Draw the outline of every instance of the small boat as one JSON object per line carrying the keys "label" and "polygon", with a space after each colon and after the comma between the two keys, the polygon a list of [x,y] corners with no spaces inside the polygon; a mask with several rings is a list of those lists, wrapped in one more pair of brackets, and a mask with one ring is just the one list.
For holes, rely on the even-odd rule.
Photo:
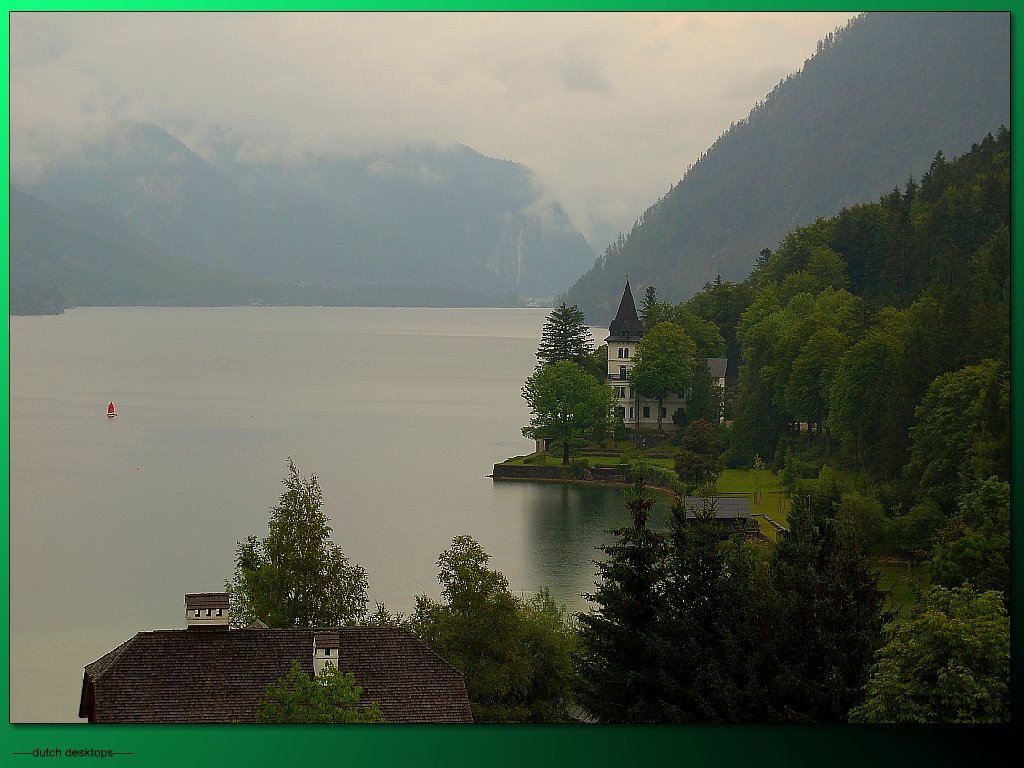
{"label": "small boat", "polygon": [[107,417],[110,418],[116,417],[115,405],[111,401],[108,406],[107,413]]}

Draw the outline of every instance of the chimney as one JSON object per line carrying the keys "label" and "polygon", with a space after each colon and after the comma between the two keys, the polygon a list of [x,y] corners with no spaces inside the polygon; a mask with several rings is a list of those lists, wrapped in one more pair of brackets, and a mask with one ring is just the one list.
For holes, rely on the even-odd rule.
{"label": "chimney", "polygon": [[340,631],[336,630],[314,632],[313,647],[313,656],[314,674],[319,675],[328,663],[338,668],[338,658],[340,651]]}
{"label": "chimney", "polygon": [[228,629],[230,616],[229,607],[229,595],[223,591],[218,593],[194,593],[185,595],[185,604],[187,625],[188,629]]}

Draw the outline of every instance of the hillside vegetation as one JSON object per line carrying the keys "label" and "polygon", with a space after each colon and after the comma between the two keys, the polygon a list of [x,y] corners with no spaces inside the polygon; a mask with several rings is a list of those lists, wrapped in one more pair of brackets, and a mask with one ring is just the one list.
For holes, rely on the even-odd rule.
{"label": "hillside vegetation", "polygon": [[738,359],[738,386],[734,394],[729,460],[734,466],[748,466],[758,455],[789,476],[794,490],[802,478],[816,478],[823,466],[851,470],[861,479],[848,489],[847,512],[868,550],[927,558],[966,497],[990,479],[1009,481],[1010,241],[1010,132],[1004,128],[950,163],[939,153],[923,177],[868,204],[858,205],[789,233],[774,252],[766,252],[745,282],[715,281],[684,304],[693,312],[718,324]]}
{"label": "hillside vegetation", "polygon": [[730,281],[745,280],[763,248],[774,249],[790,230],[859,203],[868,202],[924,173],[938,149],[952,156],[964,153],[977,138],[1010,123],[1010,26],[1008,13],[868,13],[820,42],[817,54],[754,107],[747,118],[731,126],[661,199],[644,212],[629,233],[620,236],[566,294],[567,304],[577,304],[595,325],[611,320],[625,274],[639,290],[655,284],[663,298],[678,301],[690,297],[717,276]]}

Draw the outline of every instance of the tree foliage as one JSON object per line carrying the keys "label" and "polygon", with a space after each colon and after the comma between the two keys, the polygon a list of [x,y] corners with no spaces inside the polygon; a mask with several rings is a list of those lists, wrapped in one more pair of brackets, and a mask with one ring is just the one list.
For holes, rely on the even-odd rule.
{"label": "tree foliage", "polygon": [[357,684],[354,674],[341,672],[333,664],[327,664],[321,673],[312,678],[302,670],[298,662],[293,660],[289,673],[269,687],[259,706],[256,722],[265,723],[381,723],[385,722],[380,706],[375,702],[365,705],[359,705],[364,689]]}
{"label": "tree foliage", "polygon": [[579,616],[580,628],[578,655],[577,697],[586,711],[605,723],[650,723],[664,720],[660,704],[662,696],[656,628],[664,581],[665,542],[662,536],[648,527],[647,523],[653,502],[646,489],[648,466],[642,459],[633,465],[633,489],[626,494],[626,505],[631,515],[631,525],[611,532],[616,536],[613,544],[602,547],[607,557],[596,563],[599,575],[595,593],[586,596],[596,607]]}
{"label": "tree foliage", "polygon": [[452,546],[440,555],[438,578],[443,587],[440,603],[419,595],[410,628],[434,650],[464,674],[475,722],[562,722],[568,719],[567,691],[571,688],[574,635],[564,608],[556,604],[547,589],[525,598],[513,595],[503,574],[487,567],[489,556],[473,538],[463,535],[453,539]]}
{"label": "tree foliage", "polygon": [[702,419],[689,423],[683,432],[674,461],[676,471],[687,493],[691,493],[694,489],[717,482],[724,466],[721,456],[724,445],[714,424]]}
{"label": "tree foliage", "polygon": [[685,395],[691,384],[696,347],[693,341],[683,329],[671,322],[662,322],[647,330],[638,347],[635,362],[630,374],[630,384],[640,395],[657,399],[659,404],[658,419],[658,429],[662,426],[661,409],[665,398],[673,394]]}
{"label": "tree foliage", "polygon": [[569,464],[570,448],[575,440],[598,431],[607,431],[610,427],[614,401],[610,387],[597,380],[571,359],[540,367],[525,383],[521,393],[532,411],[530,423],[522,429],[524,436],[533,439],[551,439],[561,444],[563,464]]}
{"label": "tree foliage", "polygon": [[586,325],[584,313],[575,305],[568,308],[564,302],[550,313],[543,326],[541,339],[537,353],[538,366],[550,365],[562,361],[571,360],[585,366],[587,361],[593,350],[592,336]]}
{"label": "tree foliage", "polygon": [[1009,480],[1009,410],[1010,392],[1008,367],[1004,361],[984,360],[977,364],[938,376],[931,384],[916,411],[916,423],[910,430],[911,451],[908,472],[911,480],[916,482],[919,497],[934,499],[943,509],[951,512],[957,498],[980,479],[995,475]]}
{"label": "tree foliage", "polygon": [[367,611],[367,575],[362,567],[350,563],[340,548],[330,538],[332,531],[328,518],[322,511],[322,495],[316,474],[303,479],[290,457],[288,463],[289,474],[282,482],[286,489],[270,512],[269,535],[261,540],[252,535],[237,545],[234,576],[225,586],[231,597],[233,624],[243,627],[259,619],[270,627],[337,626],[356,623]]}
{"label": "tree foliage", "polygon": [[808,495],[797,501],[789,515],[787,532],[780,537],[771,553],[772,587],[777,599],[773,618],[775,630],[765,649],[776,668],[765,683],[772,719],[790,722],[845,723],[849,709],[860,701],[874,654],[883,642],[885,625],[892,615],[884,609],[884,595],[879,588],[877,575],[869,570],[858,544],[836,520],[840,493],[833,479],[825,472]]}
{"label": "tree foliage", "polygon": [[1001,593],[994,591],[978,592],[968,586],[950,589],[933,585],[915,608],[911,618],[897,628],[893,637],[879,652],[866,688],[865,700],[851,711],[850,721],[858,722],[910,723],[914,722],[969,723],[1009,722],[1010,718],[1010,624]]}
{"label": "tree foliage", "polygon": [[994,476],[982,482],[959,499],[956,512],[938,531],[933,549],[930,568],[932,583],[950,588],[969,585],[979,591],[1000,591],[1009,610],[1011,586],[1011,496],[1009,483]]}

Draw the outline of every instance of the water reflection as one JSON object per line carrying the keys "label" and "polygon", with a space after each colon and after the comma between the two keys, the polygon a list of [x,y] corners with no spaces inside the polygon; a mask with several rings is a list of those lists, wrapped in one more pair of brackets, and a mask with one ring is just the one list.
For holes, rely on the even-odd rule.
{"label": "water reflection", "polygon": [[[630,524],[630,517],[624,503],[624,489],[608,486],[582,485],[521,481],[495,481],[496,493],[516,493],[523,507],[523,527],[527,542],[525,556],[530,570],[541,583],[549,587],[556,599],[575,611],[587,610],[588,603],[582,595],[593,591],[597,572],[595,561],[604,557],[600,547],[613,541],[611,530]],[[664,530],[669,508],[663,497],[656,495],[649,525],[658,530]]]}

